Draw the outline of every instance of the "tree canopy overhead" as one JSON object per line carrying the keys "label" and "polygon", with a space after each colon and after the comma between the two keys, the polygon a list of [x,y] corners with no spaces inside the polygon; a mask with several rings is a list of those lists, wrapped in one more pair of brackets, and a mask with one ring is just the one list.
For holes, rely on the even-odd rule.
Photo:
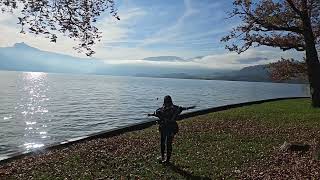
{"label": "tree canopy overhead", "polygon": [[228,49],[240,53],[245,51],[252,46],[257,46],[264,45],[274,47],[278,47],[283,50],[294,49],[298,51],[305,51],[306,47],[304,36],[303,18],[302,17],[304,13],[308,13],[315,38],[316,43],[318,48],[320,48],[320,0],[280,0],[276,1],[272,0],[260,0],[256,1],[248,0],[234,0],[234,8],[232,12],[230,12],[230,17],[237,17],[241,19],[242,23],[231,31],[228,35],[222,38],[222,42],[229,42],[231,43],[225,47]]}
{"label": "tree canopy overhead", "polygon": [[116,19],[120,20],[120,19],[115,8],[115,4],[113,0],[0,0],[0,8],[2,12],[12,12],[16,9],[21,9],[21,14],[18,18],[19,22],[17,23],[21,25],[21,33],[29,32],[32,33],[45,35],[45,37],[50,38],[51,42],[57,42],[57,33],[62,33],[71,38],[78,40],[79,45],[73,48],[81,52],[85,52],[87,56],[91,56],[94,52],[91,46],[101,39],[101,33],[94,24],[102,13],[108,10]]}

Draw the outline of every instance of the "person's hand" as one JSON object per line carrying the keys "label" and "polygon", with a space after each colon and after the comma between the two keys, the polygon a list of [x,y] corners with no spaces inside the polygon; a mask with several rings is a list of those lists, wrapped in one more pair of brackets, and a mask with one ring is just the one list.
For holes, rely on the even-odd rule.
{"label": "person's hand", "polygon": [[197,106],[191,106],[187,108],[187,110],[192,109],[193,109]]}
{"label": "person's hand", "polygon": [[147,114],[148,118],[150,116],[155,116],[155,114]]}

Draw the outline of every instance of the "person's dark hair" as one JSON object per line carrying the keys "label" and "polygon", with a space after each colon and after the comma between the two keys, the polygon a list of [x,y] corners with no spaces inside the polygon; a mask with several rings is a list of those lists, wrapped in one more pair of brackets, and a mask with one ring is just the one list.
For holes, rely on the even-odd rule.
{"label": "person's dark hair", "polygon": [[163,106],[169,106],[173,105],[173,104],[171,96],[168,95],[164,97],[164,101]]}

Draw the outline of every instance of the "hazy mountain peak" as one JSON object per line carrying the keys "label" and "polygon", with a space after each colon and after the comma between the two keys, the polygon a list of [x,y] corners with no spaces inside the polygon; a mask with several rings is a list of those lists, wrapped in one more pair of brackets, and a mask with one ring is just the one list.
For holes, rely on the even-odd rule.
{"label": "hazy mountain peak", "polygon": [[33,47],[32,47],[27,44],[23,42],[19,43],[15,43],[13,46],[13,48],[24,49],[37,49]]}
{"label": "hazy mountain peak", "polygon": [[200,60],[206,56],[197,56],[195,57],[189,58],[188,61]]}
{"label": "hazy mountain peak", "polygon": [[19,42],[21,43],[16,43],[12,46],[16,48],[20,48],[31,47],[29,46],[25,43],[23,42]]}
{"label": "hazy mountain peak", "polygon": [[152,61],[164,61],[173,62],[180,61],[184,61],[184,59],[180,57],[174,56],[157,56],[153,57],[148,57],[143,59],[143,60]]}

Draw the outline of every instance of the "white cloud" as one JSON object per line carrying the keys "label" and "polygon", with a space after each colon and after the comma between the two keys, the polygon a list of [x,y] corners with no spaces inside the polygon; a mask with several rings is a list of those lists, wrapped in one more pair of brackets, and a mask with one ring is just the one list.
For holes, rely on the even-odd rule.
{"label": "white cloud", "polygon": [[121,20],[119,21],[115,20],[115,17],[107,16],[98,22],[97,27],[102,30],[102,37],[101,41],[96,44],[94,48],[96,52],[95,57],[103,59],[126,59],[129,57],[136,58],[138,54],[150,54],[146,50],[134,48],[116,47],[108,44],[115,43],[124,42],[128,43],[134,41],[129,38],[129,34],[131,30],[128,26],[135,23],[138,19],[146,15],[145,11],[139,8],[131,8],[124,11],[118,11],[121,15]]}
{"label": "white cloud", "polygon": [[114,17],[110,16],[106,16],[101,20],[97,23],[97,27],[102,31],[102,37],[103,35],[101,42],[105,44],[106,43],[115,42],[128,38],[128,33],[130,33],[130,29],[126,28],[129,24],[133,24],[139,17],[146,15],[146,12],[139,8],[132,8],[125,11],[120,11],[121,15],[121,20],[119,21],[114,18]]}
{"label": "white cloud", "polygon": [[16,13],[7,13],[0,17],[0,30],[2,38],[0,40],[0,47],[6,47],[14,45],[15,43],[24,42],[33,47],[35,47],[42,50],[65,54],[82,57],[86,56],[78,53],[72,48],[77,45],[77,42],[63,35],[59,34],[58,35],[57,43],[53,43],[49,41],[51,40],[42,36],[29,33],[24,34],[20,33],[21,27],[21,26],[17,24],[18,20]]}
{"label": "white cloud", "polygon": [[182,16],[180,16],[174,24],[166,28],[162,29],[151,36],[145,39],[141,45],[140,44],[141,47],[146,46],[152,44],[163,42],[168,42],[173,40],[173,38],[177,37],[179,34],[179,30],[183,27],[184,23],[187,19],[189,17],[193,15],[199,11],[197,10],[192,7],[191,0],[184,0],[185,11],[184,12]]}
{"label": "white cloud", "polygon": [[[281,57],[288,58],[296,57],[297,59],[301,58],[303,54],[295,51],[287,51],[283,52],[283,51],[272,48],[252,48],[241,54],[238,54],[233,52],[229,52],[218,54],[216,54],[205,56],[201,58],[195,59],[194,62],[196,62],[205,66],[216,69],[237,69],[249,66],[261,64],[265,64],[273,62],[280,60]],[[245,60],[254,59],[256,58],[258,60],[254,62],[249,62]]]}
{"label": "white cloud", "polygon": [[[156,66],[163,67],[169,67],[192,68],[201,68],[222,69],[220,70],[227,69],[234,69],[234,70],[249,66],[261,64],[266,64],[277,61],[281,58],[279,57],[289,58],[293,57],[300,58],[304,55],[303,54],[295,51],[288,51],[284,52],[276,49],[270,48],[252,48],[241,54],[240,55],[236,53],[232,52],[227,52],[200,57],[189,62],[181,61],[181,62],[147,61],[136,58],[136,59],[132,58],[129,56],[123,60],[119,61],[120,60],[109,60],[105,63],[116,64],[140,64]],[[257,59],[257,61],[251,61],[251,59]],[[141,52],[146,54],[151,52]]]}
{"label": "white cloud", "polygon": [[[45,51],[49,51],[64,54],[80,57],[86,57],[86,55],[78,52],[72,48],[76,46],[78,42],[63,35],[58,33],[57,43],[51,43],[49,39],[45,38],[44,36],[36,35],[29,33],[24,34],[20,33],[21,26],[16,23],[18,21],[17,16],[15,11],[15,14],[7,13],[0,17],[0,33],[1,31],[0,47],[5,47],[12,46],[16,43],[23,42],[31,46]],[[130,31],[126,26],[128,23],[132,23],[136,17],[144,16],[146,13],[142,10],[138,8],[132,8],[118,13],[121,13],[121,21],[115,20],[115,18],[106,13],[105,17],[97,23],[97,26],[103,34],[103,38],[95,46],[95,50],[100,56],[96,55],[95,57],[100,58],[105,58],[103,55],[105,54],[106,48],[104,47],[107,43],[120,41],[127,38]]]}
{"label": "white cloud", "polygon": [[153,50],[149,50],[139,47],[105,47],[104,45],[103,49],[105,50],[101,51],[97,51],[97,53],[95,56],[101,59],[106,60],[115,60],[119,62],[125,60],[137,60],[142,59],[146,57],[157,56],[164,56],[162,55],[171,56],[179,56],[179,53],[189,53],[187,52],[177,52],[174,50],[166,50],[166,49],[154,51]]}

